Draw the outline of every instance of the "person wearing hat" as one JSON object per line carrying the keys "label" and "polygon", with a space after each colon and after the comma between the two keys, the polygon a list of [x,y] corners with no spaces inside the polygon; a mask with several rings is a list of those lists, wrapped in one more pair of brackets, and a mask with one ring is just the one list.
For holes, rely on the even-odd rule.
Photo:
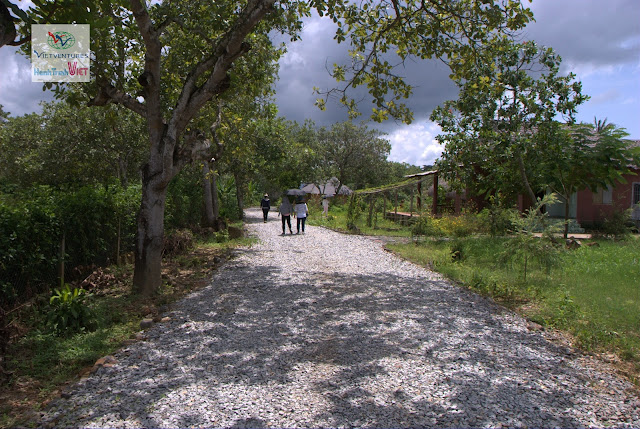
{"label": "person wearing hat", "polygon": [[270,210],[270,202],[269,197],[267,193],[265,193],[260,203],[260,207],[262,208],[263,214],[263,222],[265,223],[267,222],[268,214]]}

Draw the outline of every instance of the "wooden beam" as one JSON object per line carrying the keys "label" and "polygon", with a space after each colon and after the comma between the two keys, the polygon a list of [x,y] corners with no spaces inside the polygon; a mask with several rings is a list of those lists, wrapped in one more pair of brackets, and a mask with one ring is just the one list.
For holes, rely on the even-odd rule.
{"label": "wooden beam", "polygon": [[438,203],[438,174],[437,172],[432,176],[434,176],[433,183],[433,197],[432,214],[437,217],[438,211],[437,205]]}

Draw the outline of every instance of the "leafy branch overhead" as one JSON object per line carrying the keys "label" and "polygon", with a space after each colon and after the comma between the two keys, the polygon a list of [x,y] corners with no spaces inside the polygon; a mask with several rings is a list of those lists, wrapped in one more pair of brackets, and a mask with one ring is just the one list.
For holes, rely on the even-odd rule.
{"label": "leafy branch overhead", "polygon": [[413,86],[400,73],[407,60],[437,58],[451,67],[452,77],[459,78],[478,65],[482,48],[512,35],[527,24],[533,17],[532,13],[519,2],[510,1],[494,2],[471,0],[430,2],[385,0],[377,2],[350,3],[346,2],[314,2],[320,16],[327,13],[337,26],[335,38],[339,43],[348,41],[350,45],[351,64],[334,64],[332,74],[338,83],[344,82],[342,87],[325,90],[317,88],[316,92],[322,97],[317,100],[318,107],[325,108],[328,99],[337,98],[348,108],[352,117],[359,115],[356,101],[347,94],[349,90],[362,86],[366,87],[373,101],[371,118],[379,122],[390,117],[409,123],[414,119],[412,113],[403,101],[412,95]]}

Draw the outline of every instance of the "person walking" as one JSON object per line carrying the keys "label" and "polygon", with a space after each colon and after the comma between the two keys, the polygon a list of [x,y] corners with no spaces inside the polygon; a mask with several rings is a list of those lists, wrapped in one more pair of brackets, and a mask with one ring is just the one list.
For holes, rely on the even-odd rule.
{"label": "person walking", "polygon": [[267,222],[268,214],[270,210],[270,202],[269,197],[267,193],[265,193],[260,203],[260,207],[262,208],[263,214],[263,222],[265,223]]}
{"label": "person walking", "polygon": [[297,234],[300,234],[301,224],[302,226],[302,233],[305,234],[305,228],[306,218],[308,214],[308,207],[306,203],[302,199],[298,199],[295,206],[295,215],[297,219]]}
{"label": "person walking", "polygon": [[293,211],[293,208],[287,196],[285,195],[282,200],[282,202],[279,208],[278,216],[281,216],[282,222],[282,235],[285,235],[285,223],[287,223],[290,232],[292,235],[291,220],[291,215]]}

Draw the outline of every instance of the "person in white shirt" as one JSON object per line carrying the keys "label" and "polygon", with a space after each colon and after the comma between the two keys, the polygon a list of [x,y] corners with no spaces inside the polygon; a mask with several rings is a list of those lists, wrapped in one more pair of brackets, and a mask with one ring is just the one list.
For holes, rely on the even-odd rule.
{"label": "person in white shirt", "polygon": [[296,203],[295,208],[295,215],[297,219],[297,234],[300,234],[301,226],[302,224],[302,233],[305,234],[305,228],[306,218],[308,214],[308,208],[306,203],[302,199],[298,199]]}

